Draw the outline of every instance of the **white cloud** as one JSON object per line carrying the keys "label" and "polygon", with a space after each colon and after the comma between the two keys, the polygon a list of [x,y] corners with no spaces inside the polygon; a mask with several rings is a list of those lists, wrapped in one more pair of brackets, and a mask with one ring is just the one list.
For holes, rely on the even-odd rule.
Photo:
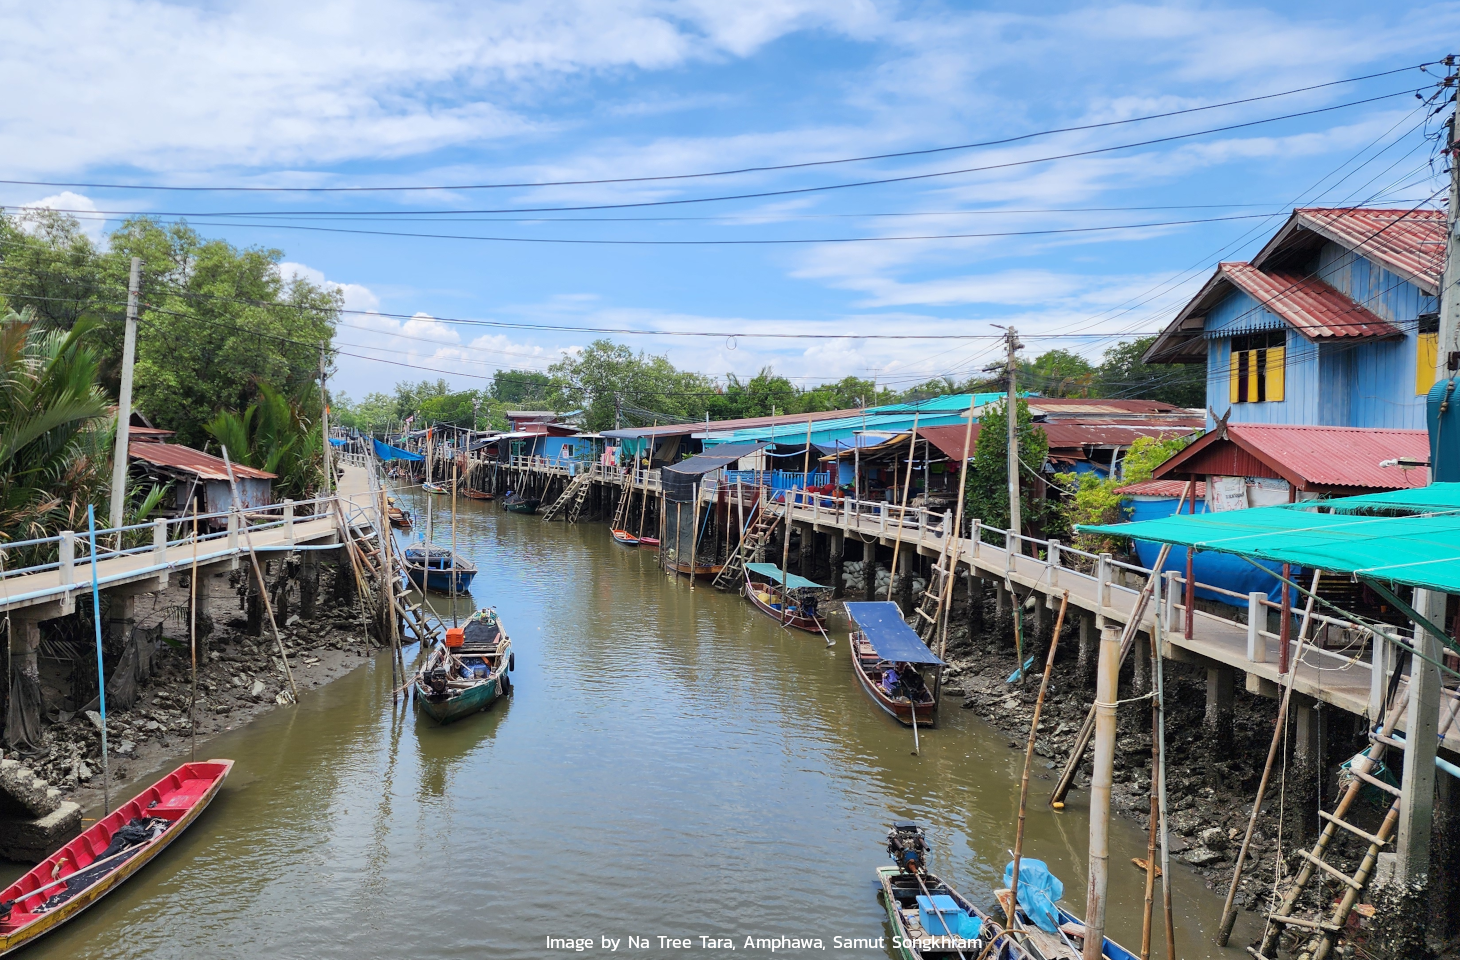
{"label": "white cloud", "polygon": [[279,263],[278,271],[282,280],[287,284],[296,279],[301,279],[316,286],[337,291],[342,295],[344,309],[352,311],[377,311],[380,305],[379,297],[366,286],[352,283],[342,283],[328,280],[323,272],[303,264],[291,262]]}
{"label": "white cloud", "polygon": [[88,197],[68,190],[30,203],[24,204],[21,208],[19,224],[22,230],[30,231],[34,226],[34,220],[25,216],[26,211],[44,209],[61,211],[75,218],[80,225],[81,230],[95,241],[100,241],[107,219],[98,213],[98,209],[94,201]]}

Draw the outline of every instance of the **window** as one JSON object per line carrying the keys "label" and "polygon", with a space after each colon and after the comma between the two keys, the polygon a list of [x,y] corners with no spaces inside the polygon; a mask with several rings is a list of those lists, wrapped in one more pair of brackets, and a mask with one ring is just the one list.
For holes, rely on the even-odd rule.
{"label": "window", "polygon": [[1421,314],[1418,320],[1418,332],[1416,352],[1416,396],[1426,395],[1436,382],[1438,361],[1438,314]]}
{"label": "window", "polygon": [[1231,357],[1229,374],[1231,403],[1251,402],[1280,401],[1284,399],[1285,348],[1286,331],[1278,330],[1239,336],[1230,339]]}

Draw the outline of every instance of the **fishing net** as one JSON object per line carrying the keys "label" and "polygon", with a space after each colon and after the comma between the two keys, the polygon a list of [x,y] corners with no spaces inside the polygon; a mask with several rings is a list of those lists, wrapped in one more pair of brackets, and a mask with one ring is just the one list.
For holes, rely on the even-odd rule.
{"label": "fishing net", "polygon": [[140,685],[152,675],[154,657],[162,631],[162,623],[151,627],[132,627],[123,646],[122,654],[107,684],[108,706],[127,710],[136,703],[140,695]]}
{"label": "fishing net", "polygon": [[[106,850],[94,859],[94,866],[77,871],[66,878],[64,883],[52,888],[54,891],[35,912],[39,913],[55,909],[123,865],[144,846],[161,835],[171,825],[170,821],[160,818],[134,818],[117,830]],[[8,918],[15,901],[0,902],[0,922]]]}
{"label": "fishing net", "polygon": [[16,670],[12,675],[6,715],[5,742],[11,749],[28,754],[37,752],[41,749],[42,735],[42,695],[38,680]]}

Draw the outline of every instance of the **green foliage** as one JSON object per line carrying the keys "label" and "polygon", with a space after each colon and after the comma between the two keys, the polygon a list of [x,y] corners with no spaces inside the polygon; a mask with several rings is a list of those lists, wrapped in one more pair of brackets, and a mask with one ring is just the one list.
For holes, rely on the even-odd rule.
{"label": "green foliage", "polygon": [[259,384],[259,400],[248,406],[243,412],[221,411],[204,426],[207,432],[223,447],[234,462],[276,474],[278,478],[273,485],[275,498],[306,499],[317,489],[322,478],[322,440],[318,424],[305,415],[306,408],[313,405],[308,397],[287,398],[269,385]]}
{"label": "green foliage", "polygon": [[1076,526],[1117,523],[1129,520],[1129,513],[1117,491],[1121,487],[1151,479],[1156,468],[1188,445],[1192,438],[1181,437],[1164,439],[1142,437],[1136,439],[1120,463],[1119,476],[1102,478],[1093,473],[1067,473],[1058,475],[1056,481],[1067,493],[1065,508],[1067,527],[1073,534],[1073,544],[1079,548],[1093,553],[1114,552],[1123,548],[1127,542],[1122,538],[1110,538],[1073,532]]}
{"label": "green foliage", "polygon": [[523,409],[529,408],[534,404],[546,404],[551,388],[551,377],[547,374],[535,371],[499,370],[494,374],[490,394],[491,399],[503,404],[514,404]]}
{"label": "green foliage", "polygon": [[1030,362],[1020,362],[1019,387],[1021,393],[1027,389],[1049,397],[1090,397],[1097,378],[1097,369],[1083,357],[1062,349],[1047,351]]}
{"label": "green foliage", "polygon": [[[979,519],[988,526],[1006,530],[1010,521],[1008,487],[1007,402],[984,409],[980,416],[979,429],[965,489],[965,517]],[[1033,424],[1027,401],[1020,399],[1016,407],[1016,434],[1018,455],[1021,465],[1019,478],[1021,523],[1025,531],[1042,530],[1053,515],[1051,506],[1042,493],[1043,478],[1039,472],[1048,457],[1048,440],[1042,428]]]}
{"label": "green foliage", "polygon": [[705,376],[676,369],[666,357],[633,352],[629,347],[601,338],[575,354],[566,354],[548,369],[552,380],[547,398],[550,408],[557,410],[583,409],[583,425],[590,430],[613,428],[619,404],[628,404],[685,419],[695,419],[702,416],[714,387]]}
{"label": "green foliage", "polygon": [[1206,406],[1206,364],[1147,364],[1140,359],[1154,341],[1153,335],[1117,344],[1106,351],[1096,379],[1094,396],[1155,400],[1185,407],[1201,409]]}

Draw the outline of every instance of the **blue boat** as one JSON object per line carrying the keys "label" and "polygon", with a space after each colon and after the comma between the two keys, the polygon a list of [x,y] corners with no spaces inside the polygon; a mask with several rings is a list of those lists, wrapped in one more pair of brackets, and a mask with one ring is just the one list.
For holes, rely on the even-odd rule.
{"label": "blue boat", "polygon": [[429,547],[417,545],[405,549],[405,573],[416,588],[441,593],[465,593],[477,573],[477,568],[473,562],[444,547]]}

